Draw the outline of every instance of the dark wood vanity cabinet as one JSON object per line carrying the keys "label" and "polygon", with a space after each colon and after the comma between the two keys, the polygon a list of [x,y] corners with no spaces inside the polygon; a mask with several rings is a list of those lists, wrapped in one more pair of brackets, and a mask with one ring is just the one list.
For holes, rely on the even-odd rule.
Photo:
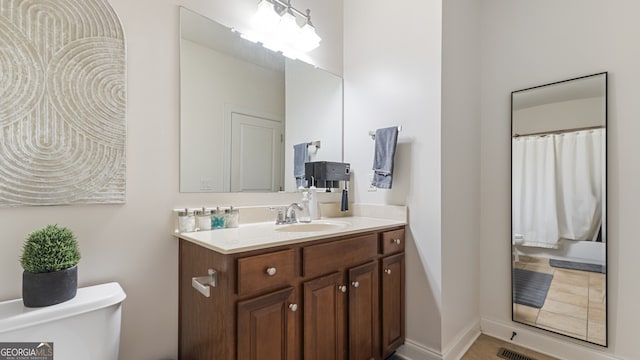
{"label": "dark wood vanity cabinet", "polygon": [[319,278],[305,282],[303,286],[304,301],[303,342],[303,353],[305,359],[314,360],[331,359],[346,360],[346,322],[347,297],[344,273],[336,272]]}
{"label": "dark wood vanity cabinet", "polygon": [[405,317],[404,310],[404,252],[398,254],[386,257],[381,260],[381,276],[380,280],[381,292],[381,342],[383,358],[389,355],[404,342],[404,329],[405,325],[404,321]]}
{"label": "dark wood vanity cabinet", "polygon": [[283,359],[295,359],[297,329],[295,325],[295,315],[291,308],[296,307],[294,289],[290,287],[252,299],[238,302],[237,311],[237,355],[238,359],[254,360]]}
{"label": "dark wood vanity cabinet", "polygon": [[[280,247],[223,255],[180,238],[180,270],[179,359],[242,360],[304,359],[309,360],[382,360],[404,342],[404,227],[391,230],[331,238]],[[210,296],[206,297],[192,287],[192,278],[207,274],[208,268],[217,270],[217,285],[210,288]]]}
{"label": "dark wood vanity cabinet", "polygon": [[389,355],[404,343],[405,316],[404,309],[405,300],[404,296],[405,282],[404,284],[405,275],[404,252],[405,246],[404,229],[399,229],[394,231],[387,231],[382,234],[382,257],[380,261],[380,269],[381,319],[381,343],[383,358]]}
{"label": "dark wood vanity cabinet", "polygon": [[379,299],[378,282],[378,261],[373,261],[349,270],[349,282],[350,286],[349,295],[349,309],[348,313],[349,325],[349,359],[365,360],[381,358],[380,345],[380,331],[379,320],[380,316],[378,310]]}

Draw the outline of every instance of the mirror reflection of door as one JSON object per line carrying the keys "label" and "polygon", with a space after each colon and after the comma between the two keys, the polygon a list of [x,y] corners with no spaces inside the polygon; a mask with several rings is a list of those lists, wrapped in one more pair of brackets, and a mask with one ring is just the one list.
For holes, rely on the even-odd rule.
{"label": "mirror reflection of door", "polygon": [[512,293],[513,300],[512,317],[515,321],[607,347],[606,274],[606,146],[607,72],[512,92]]}
{"label": "mirror reflection of door", "polygon": [[247,114],[231,113],[231,157],[230,190],[234,192],[270,192],[282,190],[283,184],[281,173],[282,161],[283,128],[281,121],[273,120]]}

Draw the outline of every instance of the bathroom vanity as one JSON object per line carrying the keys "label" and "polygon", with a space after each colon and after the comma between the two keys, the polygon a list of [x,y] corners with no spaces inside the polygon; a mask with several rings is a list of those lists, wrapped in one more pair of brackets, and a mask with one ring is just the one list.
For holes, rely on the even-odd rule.
{"label": "bathroom vanity", "polygon": [[404,222],[370,218],[350,217],[332,221],[324,221],[280,227],[271,224],[244,225],[237,229],[179,234],[179,354],[181,359],[247,360],[252,359],[347,359],[354,360],[383,359],[404,343]]}

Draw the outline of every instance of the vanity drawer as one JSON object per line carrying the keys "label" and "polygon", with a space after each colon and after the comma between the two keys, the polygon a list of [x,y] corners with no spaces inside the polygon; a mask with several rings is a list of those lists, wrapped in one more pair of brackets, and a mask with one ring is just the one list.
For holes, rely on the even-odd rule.
{"label": "vanity drawer", "polygon": [[305,277],[311,277],[324,274],[339,269],[359,264],[376,257],[378,252],[377,234],[370,234],[349,239],[308,246],[303,249],[303,273]]}
{"label": "vanity drawer", "polygon": [[296,276],[296,261],[294,248],[265,254],[241,258],[237,259],[238,296],[242,296],[282,286],[288,285]]}
{"label": "vanity drawer", "polygon": [[382,254],[389,254],[405,250],[405,229],[400,229],[398,230],[383,232],[381,242],[382,240],[381,248]]}

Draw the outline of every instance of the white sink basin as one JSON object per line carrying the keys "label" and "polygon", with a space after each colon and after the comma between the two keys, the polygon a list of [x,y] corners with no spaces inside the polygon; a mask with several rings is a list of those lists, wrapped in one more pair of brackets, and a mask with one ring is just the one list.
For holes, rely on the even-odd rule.
{"label": "white sink basin", "polygon": [[345,222],[333,221],[315,221],[310,223],[300,223],[285,225],[276,225],[276,231],[281,232],[315,232],[332,231],[341,229],[345,228],[349,225]]}

